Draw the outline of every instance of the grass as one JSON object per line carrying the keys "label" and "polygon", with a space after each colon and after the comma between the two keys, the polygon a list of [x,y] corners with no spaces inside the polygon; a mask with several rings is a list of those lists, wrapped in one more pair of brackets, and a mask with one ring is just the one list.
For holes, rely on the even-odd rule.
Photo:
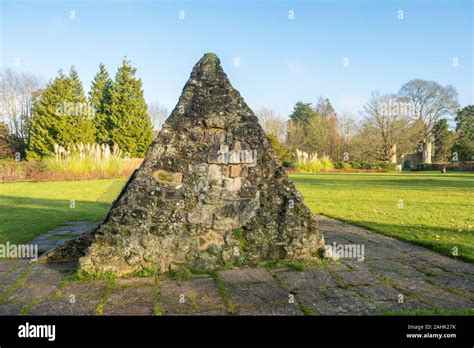
{"label": "grass", "polygon": [[172,279],[180,281],[183,281],[191,279],[193,277],[193,273],[187,268],[180,268],[182,269],[170,271],[169,274]]}
{"label": "grass", "polygon": [[246,248],[246,243],[247,243],[243,235],[242,229],[240,228],[236,228],[232,230],[232,232],[234,236],[238,241],[239,243],[240,251],[244,251]]}
{"label": "grass", "polygon": [[[104,219],[109,208],[108,204],[95,201],[116,180],[125,183],[126,179],[110,179],[110,180],[69,181],[49,182],[28,182],[0,184],[0,233],[0,245],[8,242],[17,244],[27,242],[40,234],[64,224],[69,221],[99,221]],[[71,204],[73,200],[75,204]]]}
{"label": "grass", "polygon": [[450,256],[457,250],[459,257],[467,261],[474,262],[474,173],[451,173],[443,174],[436,172],[404,173],[380,173],[374,174],[360,173],[344,174],[340,173],[320,174],[291,174],[291,178],[304,197],[306,203],[314,213],[318,213],[364,227],[403,240],[417,244]]}
{"label": "grass", "polygon": [[288,268],[295,271],[304,271],[307,269],[307,265],[304,262],[300,261],[290,261],[292,262],[288,262]]}
{"label": "grass", "polygon": [[155,316],[159,316],[163,315],[163,310],[161,306],[160,300],[161,294],[161,279],[159,275],[155,273],[154,284],[154,314]]}
{"label": "grass", "polygon": [[154,269],[145,267],[145,268],[140,269],[140,270],[133,273],[132,274],[133,277],[137,277],[146,278],[153,277],[155,276],[157,272]]}
{"label": "grass", "polygon": [[220,278],[217,272],[211,272],[208,274],[210,274],[214,281],[218,289],[218,291],[220,295],[223,300],[226,310],[229,314],[235,314],[237,313],[237,309],[235,305],[232,302],[227,292],[226,288],[224,284]]}
{"label": "grass", "polygon": [[115,285],[115,278],[110,278],[112,279],[108,279],[106,287],[97,307],[94,314],[99,316],[103,315],[103,309],[107,300]]}

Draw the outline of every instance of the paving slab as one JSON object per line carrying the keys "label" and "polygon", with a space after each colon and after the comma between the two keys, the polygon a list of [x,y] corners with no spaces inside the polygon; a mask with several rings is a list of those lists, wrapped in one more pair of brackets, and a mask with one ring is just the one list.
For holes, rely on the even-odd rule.
{"label": "paving slab", "polygon": [[381,281],[381,278],[377,276],[372,272],[368,271],[345,271],[341,272],[333,272],[332,277],[343,284],[348,285],[366,285],[375,283]]}
{"label": "paving slab", "polygon": [[160,307],[162,311],[162,315],[169,316],[191,315],[195,316],[225,316],[229,315],[229,314],[224,305],[214,306],[208,306],[200,307],[189,301],[182,302],[172,301],[165,299],[160,303]]}
{"label": "paving slab", "polygon": [[290,303],[286,303],[288,304],[268,305],[256,306],[248,307],[244,306],[239,308],[237,314],[237,315],[266,316],[301,316],[305,314],[301,310],[296,303],[292,304]]}
{"label": "paving slab", "polygon": [[134,315],[139,316],[148,316],[153,315],[154,311],[154,304],[153,300],[139,300],[137,301],[121,302],[105,303],[103,310],[103,315],[109,316],[112,315],[119,315],[130,316]]}
{"label": "paving slab", "polygon": [[401,292],[389,286],[385,285],[367,285],[365,286],[360,286],[355,288],[356,292],[363,297],[372,300],[397,300]]}
{"label": "paving slab", "polygon": [[462,276],[455,274],[441,274],[443,275],[436,276],[430,279],[430,281],[437,283],[451,290],[459,292],[463,292],[473,297],[474,291],[474,281],[470,277],[466,276]]}
{"label": "paving slab", "polygon": [[369,315],[377,313],[377,308],[375,305],[359,296],[356,292],[350,291],[346,293],[344,297],[327,297],[320,293],[322,292],[305,291],[299,294],[299,301],[314,311],[316,315]]}
{"label": "paving slab", "polygon": [[0,316],[14,316],[19,314],[23,307],[24,307],[29,303],[25,301],[17,301],[19,302],[0,303]]}
{"label": "paving slab", "polygon": [[27,281],[14,291],[11,294],[8,299],[11,301],[22,300],[29,300],[34,298],[43,299],[53,296],[56,292],[58,290],[59,284],[52,284],[40,282],[31,282]]}
{"label": "paving slab", "polygon": [[235,284],[253,282],[273,282],[274,280],[272,276],[265,269],[261,268],[244,268],[242,269],[235,269],[218,272],[218,276],[224,283],[229,284]]}
{"label": "paving slab", "polygon": [[263,306],[263,305],[288,303],[290,298],[290,293],[286,291],[276,283],[266,283],[254,284],[250,283],[244,284],[240,284],[226,288],[227,294],[230,298],[233,304],[240,308],[241,307]]}
{"label": "paving slab", "polygon": [[45,301],[41,302],[34,307],[27,315],[50,315],[54,316],[71,315],[93,315],[99,303],[99,299],[95,299],[75,298],[74,301],[66,300],[55,300]]}
{"label": "paving slab", "polygon": [[152,315],[154,311],[155,297],[155,290],[153,286],[133,287],[119,287],[121,286],[112,288],[112,289],[104,304],[102,314],[105,315]]}
{"label": "paving slab", "polygon": [[59,296],[68,297],[68,298],[72,295],[76,297],[86,297],[101,298],[107,285],[107,281],[101,280],[95,280],[93,281],[69,281],[60,289]]}
{"label": "paving slab", "polygon": [[115,283],[116,287],[133,287],[150,286],[154,286],[156,280],[152,277],[144,278],[146,277],[135,277],[133,278],[129,278],[117,279]]}
{"label": "paving slab", "polygon": [[410,299],[405,298],[402,302],[390,300],[381,301],[375,300],[374,303],[378,309],[378,313],[381,314],[388,311],[394,314],[398,312],[402,313],[403,312],[421,310],[432,310],[435,308],[427,304],[423,303],[418,300]]}
{"label": "paving slab", "polygon": [[277,277],[283,281],[288,289],[292,291],[300,289],[307,289],[324,286],[337,286],[337,282],[331,277],[331,273],[325,269],[319,270],[310,270],[298,272],[292,271],[277,272]]}
{"label": "paving slab", "polygon": [[163,280],[160,283],[160,294],[159,303],[165,315],[182,315],[186,314],[201,315],[226,315],[227,313],[225,304],[213,279],[211,278],[198,278],[185,281]]}
{"label": "paving slab", "polygon": [[114,287],[111,291],[107,299],[107,303],[120,303],[137,301],[141,300],[145,300],[149,301],[154,302],[155,293],[155,289],[149,285],[145,287]]}

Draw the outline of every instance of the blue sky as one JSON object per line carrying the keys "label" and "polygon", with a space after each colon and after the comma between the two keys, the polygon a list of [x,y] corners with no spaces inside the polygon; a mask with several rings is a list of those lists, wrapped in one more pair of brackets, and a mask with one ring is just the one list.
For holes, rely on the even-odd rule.
{"label": "blue sky", "polygon": [[[395,94],[402,84],[414,78],[433,79],[444,85],[452,84],[458,89],[461,106],[474,103],[473,88],[473,8],[471,0],[424,1],[419,0],[375,1],[362,0],[344,1],[280,1],[276,0],[232,1],[158,1],[15,1],[1,0],[1,67],[9,67],[38,74],[47,80],[55,76],[59,70],[75,65],[87,91],[100,62],[104,63],[113,77],[124,56],[129,57],[142,80],[147,102],[160,102],[170,110],[174,107],[195,62],[206,52],[217,53],[230,80],[256,112],[262,105],[273,109],[286,117],[295,101],[315,102],[320,94],[330,98],[339,114],[349,112],[356,115],[373,90]],[[293,11],[294,18],[290,20],[289,11]],[[238,57],[239,66],[233,65]],[[72,10],[76,18],[70,19]],[[457,58],[458,66],[452,66]]]}

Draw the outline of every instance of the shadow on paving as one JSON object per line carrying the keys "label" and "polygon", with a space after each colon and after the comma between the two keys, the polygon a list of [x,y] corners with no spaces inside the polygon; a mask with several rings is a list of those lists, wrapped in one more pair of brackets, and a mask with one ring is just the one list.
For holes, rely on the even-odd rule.
{"label": "shadow on paving", "polygon": [[474,265],[433,253],[423,248],[332,219],[321,218],[320,225],[327,244],[338,243],[342,244],[365,243],[365,260],[342,259],[336,263],[311,267],[298,271],[287,268],[246,268],[226,270],[207,274],[193,275],[189,280],[177,280],[165,275],[147,278],[131,278],[100,280],[78,280],[75,275],[76,263],[39,265],[23,260],[6,260],[0,262],[0,315],[271,315],[370,315],[404,313],[433,313],[438,312],[471,313],[474,306]]}

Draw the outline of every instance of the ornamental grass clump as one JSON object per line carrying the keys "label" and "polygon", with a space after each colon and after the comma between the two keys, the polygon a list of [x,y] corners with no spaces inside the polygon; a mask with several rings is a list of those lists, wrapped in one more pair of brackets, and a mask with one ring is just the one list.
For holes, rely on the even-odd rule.
{"label": "ornamental grass clump", "polygon": [[297,170],[301,172],[309,172],[311,173],[325,171],[330,171],[334,169],[334,166],[328,156],[323,156],[319,159],[317,153],[307,153],[300,150],[296,150],[297,160]]}
{"label": "ornamental grass clump", "polygon": [[121,155],[121,151],[116,145],[112,148],[107,144],[86,144],[78,143],[66,148],[54,143],[54,155],[47,158],[44,161],[49,171],[72,174],[78,175],[93,174],[120,175],[123,170],[123,160]]}

